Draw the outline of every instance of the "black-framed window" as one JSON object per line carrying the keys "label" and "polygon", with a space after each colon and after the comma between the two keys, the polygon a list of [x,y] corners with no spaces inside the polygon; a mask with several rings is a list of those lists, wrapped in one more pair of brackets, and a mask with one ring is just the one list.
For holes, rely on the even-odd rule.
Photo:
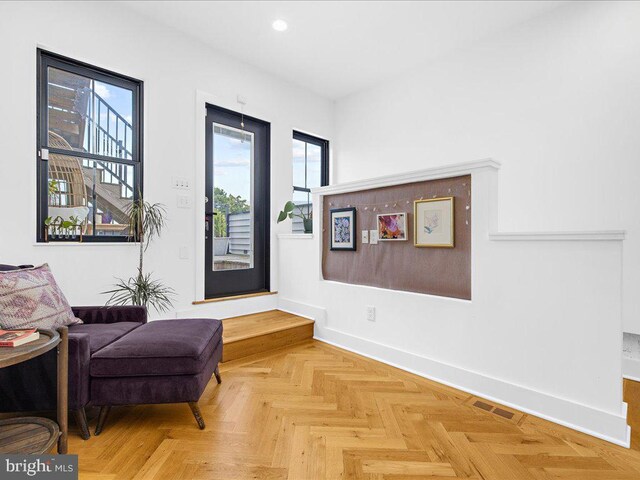
{"label": "black-framed window", "polygon": [[[312,205],[311,188],[329,185],[329,141],[299,132],[293,131],[293,202],[307,212],[312,212]],[[299,232],[305,231],[301,221],[295,219],[293,223],[293,232]]]}
{"label": "black-framed window", "polygon": [[38,210],[37,215],[37,238],[38,242],[78,240],[93,242],[127,241],[129,234],[127,211],[133,200],[142,195],[142,117],[143,83],[135,79],[38,49],[37,137]]}

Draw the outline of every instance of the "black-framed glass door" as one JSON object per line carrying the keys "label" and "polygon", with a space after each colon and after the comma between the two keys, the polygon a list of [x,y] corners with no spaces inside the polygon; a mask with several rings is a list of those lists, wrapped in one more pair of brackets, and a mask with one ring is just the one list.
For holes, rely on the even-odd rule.
{"label": "black-framed glass door", "polygon": [[206,171],[205,244],[205,299],[269,291],[270,173],[270,123],[216,106],[207,105],[206,127]]}

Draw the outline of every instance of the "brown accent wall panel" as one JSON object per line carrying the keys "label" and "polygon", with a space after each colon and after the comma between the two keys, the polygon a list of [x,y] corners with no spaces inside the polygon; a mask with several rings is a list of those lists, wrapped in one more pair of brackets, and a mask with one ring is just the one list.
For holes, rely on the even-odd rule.
{"label": "brown accent wall panel", "polygon": [[[340,282],[471,300],[471,175],[419,182],[355,192],[323,196],[322,238],[323,242],[322,265],[324,279]],[[454,196],[454,223],[455,227],[454,248],[420,248],[414,246],[414,221],[413,200]],[[349,207],[356,207],[356,251],[330,251],[330,209]],[[377,214],[406,212],[408,236],[407,241],[381,241],[376,245],[361,243],[361,231],[377,229]]]}

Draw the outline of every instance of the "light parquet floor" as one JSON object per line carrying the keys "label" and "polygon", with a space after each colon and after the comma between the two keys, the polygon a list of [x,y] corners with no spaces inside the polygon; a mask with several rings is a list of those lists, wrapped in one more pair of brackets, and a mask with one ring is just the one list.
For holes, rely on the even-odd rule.
{"label": "light parquet floor", "polygon": [[314,340],[274,352],[225,363],[221,369],[223,383],[210,382],[200,402],[207,429],[198,430],[187,404],[113,408],[102,435],[83,442],[72,430],[70,437],[70,453],[79,453],[81,479],[93,480],[346,479],[396,480],[457,478],[503,480],[640,480],[640,452],[625,449],[518,412],[509,420],[479,409],[470,395]]}

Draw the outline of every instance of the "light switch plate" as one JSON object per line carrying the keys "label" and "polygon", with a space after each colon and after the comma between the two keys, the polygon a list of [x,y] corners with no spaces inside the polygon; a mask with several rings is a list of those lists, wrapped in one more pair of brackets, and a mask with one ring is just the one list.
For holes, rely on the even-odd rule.
{"label": "light switch plate", "polygon": [[172,188],[184,190],[189,190],[190,188],[190,184],[189,180],[185,177],[172,177]]}
{"label": "light switch plate", "polygon": [[378,236],[378,231],[376,230],[370,230],[369,237],[369,243],[373,245],[377,245],[379,237]]}
{"label": "light switch plate", "polygon": [[362,233],[361,242],[363,244],[368,244],[369,242],[369,231],[367,230],[362,230],[361,235]]}

